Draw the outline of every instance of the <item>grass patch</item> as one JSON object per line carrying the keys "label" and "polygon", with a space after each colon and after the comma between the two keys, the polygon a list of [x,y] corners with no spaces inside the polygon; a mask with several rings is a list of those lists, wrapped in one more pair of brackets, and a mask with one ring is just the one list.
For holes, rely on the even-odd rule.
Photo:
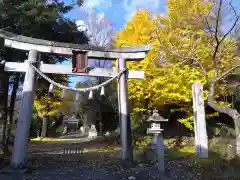
{"label": "grass patch", "polygon": [[85,153],[110,153],[118,151],[122,150],[121,149],[120,147],[114,147],[108,146],[110,147],[98,148],[84,148],[83,151]]}
{"label": "grass patch", "polygon": [[165,155],[166,161],[170,161],[183,158],[194,156],[196,151],[194,147],[183,147],[181,148],[176,148],[178,149],[172,148],[168,149],[165,151]]}
{"label": "grass patch", "polygon": [[70,139],[56,138],[35,138],[31,139],[31,142],[70,142],[79,141],[83,139],[81,138],[74,138]]}

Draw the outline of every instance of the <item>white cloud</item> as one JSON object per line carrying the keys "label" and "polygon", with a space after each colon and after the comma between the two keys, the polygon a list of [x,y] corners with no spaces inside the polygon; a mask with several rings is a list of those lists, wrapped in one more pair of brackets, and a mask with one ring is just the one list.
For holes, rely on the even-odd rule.
{"label": "white cloud", "polygon": [[81,26],[84,25],[84,21],[80,20],[77,20],[76,23],[77,26]]}
{"label": "white cloud", "polygon": [[[104,12],[110,9],[114,12],[112,13],[116,13],[116,11],[120,13],[123,13],[124,19],[127,21],[133,16],[137,9],[144,8],[146,8],[153,13],[156,12],[165,0],[118,0],[119,2],[120,3],[116,3],[116,0],[85,0],[83,6],[86,9],[91,9],[89,10],[96,9],[100,10],[100,12]],[[118,4],[118,6],[114,6],[117,4]]]}
{"label": "white cloud", "polygon": [[112,6],[112,0],[85,0],[83,6],[84,8],[89,9],[97,9],[99,8],[103,9],[107,9]]}
{"label": "white cloud", "polygon": [[83,20],[78,20],[76,21],[77,29],[80,31],[86,31],[87,29],[87,28]]}
{"label": "white cloud", "polygon": [[[100,13],[97,13],[93,11],[92,12],[90,8],[87,12],[86,10],[83,19],[85,20],[80,19],[75,22],[79,31],[84,31],[89,30],[88,24],[91,25],[89,24],[93,25],[91,24],[101,23],[102,20],[103,22],[106,17],[105,18],[105,14],[104,12]],[[91,22],[92,20],[97,21],[95,22]]]}

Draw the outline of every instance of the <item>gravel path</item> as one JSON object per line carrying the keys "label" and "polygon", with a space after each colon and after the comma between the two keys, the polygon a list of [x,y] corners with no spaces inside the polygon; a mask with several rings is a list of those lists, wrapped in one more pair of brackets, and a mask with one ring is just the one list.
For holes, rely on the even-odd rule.
{"label": "gravel path", "polygon": [[73,143],[74,142],[69,143],[65,142],[57,143],[34,143],[29,147],[29,151],[27,164],[30,167],[28,171],[24,172],[9,171],[8,167],[4,170],[0,171],[0,180],[68,180],[122,180],[126,179],[132,180],[136,179],[137,180],[165,180],[165,178],[158,172],[156,168],[152,167],[142,164],[135,165],[130,167],[120,162],[119,152],[88,152],[72,156],[65,156],[59,153],[66,147],[73,146],[83,148],[98,148],[105,145],[101,144],[93,144],[90,142],[86,142],[85,137],[81,141]]}

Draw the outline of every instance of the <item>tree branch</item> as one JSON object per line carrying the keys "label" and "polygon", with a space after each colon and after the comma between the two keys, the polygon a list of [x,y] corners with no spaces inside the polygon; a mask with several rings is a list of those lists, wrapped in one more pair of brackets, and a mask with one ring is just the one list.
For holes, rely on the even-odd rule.
{"label": "tree branch", "polygon": [[219,7],[217,12],[217,16],[216,19],[217,17],[216,21],[215,34],[215,38],[218,45],[219,43],[218,35],[218,31],[219,25],[220,15],[222,4],[222,0],[220,0],[219,5]]}
{"label": "tree branch", "polygon": [[[208,74],[207,72],[200,61],[196,58],[193,57],[183,56],[179,54],[175,53],[174,52],[169,50],[162,46],[159,46],[162,48],[166,51],[174,56],[178,57],[182,59],[188,60],[195,61],[200,69],[199,72],[203,74],[204,75],[207,80],[208,78]],[[188,62],[187,64],[189,64]]]}
{"label": "tree branch", "polygon": [[235,27],[237,24],[240,18],[240,16],[237,16],[235,21],[234,22],[234,23],[227,33],[226,33],[220,41],[220,43],[228,36]]}
{"label": "tree branch", "polygon": [[218,66],[216,60],[217,53],[220,45],[222,41],[220,42],[218,38],[218,31],[219,25],[220,15],[222,4],[222,0],[220,0],[219,5],[219,7],[217,12],[216,23],[214,36],[217,44],[216,45],[214,49],[214,54],[213,52],[212,58],[213,62],[216,67],[215,74],[218,74]]}
{"label": "tree branch", "polygon": [[213,82],[215,83],[222,79],[230,73],[236,69],[240,67],[240,65],[236,65],[238,66],[233,67],[222,73],[222,75],[216,78]]}
{"label": "tree branch", "polygon": [[208,105],[214,109],[215,111],[226,114],[233,118],[235,121],[237,118],[238,115],[239,117],[239,112],[238,114],[237,110],[231,108],[226,106],[217,104],[214,100],[215,90],[215,82],[211,82],[210,85],[209,90],[208,101]]}
{"label": "tree branch", "polygon": [[225,75],[218,77],[219,72],[221,63],[221,58],[220,56],[218,64],[217,62],[217,55],[219,48],[221,44],[225,39],[232,31],[234,29],[238,22],[240,17],[238,16],[237,15],[235,10],[231,3],[231,1],[229,4],[234,12],[234,13],[236,17],[236,18],[233,24],[229,30],[225,33],[221,39],[220,41],[218,38],[218,33],[220,13],[222,5],[222,0],[220,0],[219,8],[218,10],[216,24],[215,37],[216,41],[216,45],[214,49],[214,52],[212,58],[213,61],[216,69],[215,70],[214,80],[212,81],[216,81],[215,82],[221,79],[225,76]]}
{"label": "tree branch", "polygon": [[[158,29],[156,29],[155,32],[156,35],[159,43],[160,44],[159,47],[164,49],[166,51],[174,56],[176,56],[182,59],[188,60],[195,61],[200,69],[199,71],[197,68],[196,68],[199,72],[203,74],[208,81],[208,74],[206,70],[203,66],[201,62],[196,58],[187,56],[183,56],[179,54],[175,53],[172,52],[174,51],[165,48],[164,46],[161,46],[161,41],[159,36]],[[192,52],[191,50],[190,52]]]}
{"label": "tree branch", "polygon": [[209,23],[207,18],[209,15],[206,17],[204,17],[206,23],[210,34],[211,36],[212,38],[213,36],[213,31]]}

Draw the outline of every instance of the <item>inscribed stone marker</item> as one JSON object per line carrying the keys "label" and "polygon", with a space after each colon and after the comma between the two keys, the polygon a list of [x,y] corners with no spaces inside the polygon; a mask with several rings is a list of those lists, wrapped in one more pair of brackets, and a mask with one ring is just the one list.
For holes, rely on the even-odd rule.
{"label": "inscribed stone marker", "polygon": [[193,105],[194,115],[194,127],[195,137],[195,141],[197,156],[203,158],[207,158],[208,156],[208,140],[206,128],[206,123],[205,112],[204,101],[203,88],[202,84],[198,83],[194,83],[192,86]]}

